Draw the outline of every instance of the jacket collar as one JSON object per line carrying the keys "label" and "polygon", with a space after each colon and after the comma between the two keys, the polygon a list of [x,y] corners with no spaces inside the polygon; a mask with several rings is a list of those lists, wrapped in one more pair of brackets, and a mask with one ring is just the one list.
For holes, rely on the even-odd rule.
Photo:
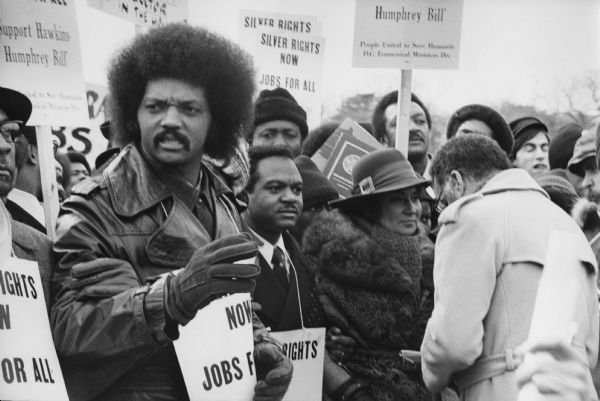
{"label": "jacket collar", "polygon": [[470,203],[483,198],[484,196],[507,191],[531,191],[538,192],[547,198],[549,198],[548,194],[542,189],[526,170],[518,168],[511,168],[500,172],[492,177],[480,190],[472,194],[462,197],[451,204],[440,214],[439,223],[449,223],[457,221],[459,212],[462,207]]}
{"label": "jacket collar", "polygon": [[[107,184],[108,192],[114,209],[117,214],[126,217],[131,217],[158,204],[173,195],[172,191],[160,180],[136,146],[129,144],[122,151],[104,171],[103,176]],[[203,162],[203,173],[208,174],[213,189],[216,196],[225,195],[234,200],[235,196],[229,187],[218,177],[210,166]]]}

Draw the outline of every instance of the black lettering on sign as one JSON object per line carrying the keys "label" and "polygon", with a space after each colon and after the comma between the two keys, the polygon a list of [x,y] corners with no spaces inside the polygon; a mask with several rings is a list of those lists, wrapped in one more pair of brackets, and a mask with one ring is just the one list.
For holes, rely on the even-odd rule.
{"label": "black lettering on sign", "polygon": [[32,362],[33,366],[35,382],[48,383],[54,383],[54,380],[52,376],[51,371],[48,360],[44,358],[32,358]]}
{"label": "black lettering on sign", "polygon": [[254,376],[254,362],[252,356],[252,352],[250,351],[246,353],[247,360],[250,373],[251,376]]}
{"label": "black lettering on sign", "polygon": [[4,305],[0,304],[0,330],[7,330],[11,329],[10,318],[10,314],[9,305]]}
{"label": "black lettering on sign", "polygon": [[252,314],[251,301],[249,300],[242,303],[231,306],[226,307],[226,313],[229,326],[231,330],[235,329],[248,323],[251,323],[252,319]]}
{"label": "black lettering on sign", "polygon": [[12,362],[10,358],[4,358],[1,363],[2,375],[4,382],[10,384],[14,382],[15,377],[18,383],[27,382],[27,378],[25,373],[23,360],[20,358],[13,358]]}
{"label": "black lettering on sign", "polygon": [[88,137],[90,133],[90,128],[80,127],[73,129],[72,134],[73,138],[80,141],[84,146],[84,150],[78,150],[71,146],[67,147],[69,151],[77,151],[82,153],[88,155],[92,147],[92,144]]}
{"label": "black lettering on sign", "polygon": [[228,360],[224,360],[218,363],[213,364],[209,366],[204,366],[203,370],[205,378],[203,382],[203,388],[207,391],[232,383],[234,380],[239,380],[243,378],[243,373],[239,366],[240,362],[239,358],[235,357],[230,361]]}

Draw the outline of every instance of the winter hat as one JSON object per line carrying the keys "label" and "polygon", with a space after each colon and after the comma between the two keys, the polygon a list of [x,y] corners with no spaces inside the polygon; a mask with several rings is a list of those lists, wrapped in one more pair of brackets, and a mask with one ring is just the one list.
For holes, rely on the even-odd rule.
{"label": "winter hat", "polygon": [[[307,115],[304,109],[300,106],[292,95],[285,89],[278,87],[272,90],[265,89],[261,91],[255,103],[254,127],[267,122],[277,120],[285,120],[297,124],[300,129],[302,141],[306,136],[308,131],[307,120]],[[252,131],[248,134],[252,137]]]}
{"label": "winter hat", "polygon": [[506,153],[508,156],[511,152],[514,144],[514,139],[510,127],[501,115],[496,111],[488,106],[476,104],[470,104],[462,107],[453,113],[447,125],[447,138],[449,139],[455,136],[458,129],[463,122],[473,119],[482,121],[489,126],[492,131],[492,137]]}
{"label": "winter hat", "polygon": [[339,198],[338,192],[335,188],[329,181],[319,170],[312,160],[307,155],[299,155],[294,161],[300,173],[303,183],[302,194],[303,198],[304,210],[320,204],[335,200]]}
{"label": "winter hat", "polygon": [[568,170],[577,175],[582,177],[584,176],[583,163],[586,159],[591,158],[596,159],[596,133],[591,130],[584,130],[581,137],[577,141],[574,148],[573,155],[568,164]]}
{"label": "winter hat", "polygon": [[548,193],[552,202],[556,204],[569,214],[578,198],[578,196],[573,185],[565,178],[551,171],[549,172],[537,175],[534,178],[539,185]]}
{"label": "winter hat", "polygon": [[310,131],[305,139],[302,144],[302,149],[301,153],[310,157],[312,157],[334,132],[340,124],[340,122],[327,122],[322,124],[316,128]]}
{"label": "winter hat", "polygon": [[349,205],[362,198],[403,189],[415,187],[424,187],[429,185],[429,181],[419,177],[405,156],[399,151],[393,148],[387,148],[378,150],[361,157],[357,162],[352,171],[353,188],[351,197],[341,200],[331,202],[331,205],[336,207]]}
{"label": "winter hat", "polygon": [[[398,91],[394,91],[387,94],[379,101],[374,110],[372,118],[373,134],[374,137],[379,140],[385,137],[386,133],[385,124],[385,110],[390,104],[394,104],[398,102]],[[424,111],[428,126],[431,130],[432,121],[428,110],[422,102],[416,95],[411,93],[411,101],[419,105]]]}
{"label": "winter hat", "polygon": [[11,89],[0,87],[0,109],[3,110],[10,120],[15,120],[22,121],[23,124],[27,123],[32,111],[32,104],[28,97],[20,92]]}
{"label": "winter hat", "polygon": [[557,168],[566,169],[569,161],[573,154],[575,144],[581,136],[583,129],[580,125],[572,123],[561,127],[558,131],[558,134],[551,140],[548,155],[550,168],[553,169]]}
{"label": "winter hat", "polygon": [[541,131],[544,133],[549,143],[550,141],[548,135],[548,128],[543,122],[536,118],[531,116],[523,117],[514,120],[509,123],[514,139],[514,143],[511,154],[511,159],[514,160],[517,152],[525,143],[533,138]]}

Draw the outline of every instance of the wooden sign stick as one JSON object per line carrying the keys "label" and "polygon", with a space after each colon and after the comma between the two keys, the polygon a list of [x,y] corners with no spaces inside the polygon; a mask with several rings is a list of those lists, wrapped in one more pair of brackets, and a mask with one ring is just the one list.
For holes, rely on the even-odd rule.
{"label": "wooden sign stick", "polygon": [[36,134],[40,167],[41,180],[46,231],[48,236],[51,240],[55,240],[55,227],[59,209],[58,190],[56,179],[56,171],[54,153],[52,141],[52,136],[50,126],[45,125],[43,126],[36,126]]}
{"label": "wooden sign stick", "polygon": [[406,156],[408,156],[409,138],[410,107],[411,101],[411,92],[412,70],[408,69],[403,69],[401,72],[401,82],[400,89],[398,93],[397,112],[397,120],[395,138],[395,148],[400,151]]}

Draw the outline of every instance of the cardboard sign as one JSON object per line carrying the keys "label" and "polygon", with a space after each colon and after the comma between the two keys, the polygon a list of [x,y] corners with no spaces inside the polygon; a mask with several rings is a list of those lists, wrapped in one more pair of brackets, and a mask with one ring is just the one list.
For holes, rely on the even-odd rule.
{"label": "cardboard sign", "polygon": [[303,329],[281,332],[272,332],[271,336],[278,340],[283,346],[284,353],[292,360],[294,369],[292,379],[289,387],[282,401],[295,401],[320,400],[322,396],[322,392],[325,338],[325,328],[307,328]]}
{"label": "cardboard sign", "polygon": [[74,1],[56,1],[50,2],[14,0],[1,0],[0,5],[0,85],[17,90],[28,96],[33,105],[33,111],[27,125],[74,125],[87,124],[87,110],[85,102],[85,90],[82,69],[81,56]]}
{"label": "cardboard sign", "polygon": [[321,28],[314,17],[260,12],[256,11],[241,11],[239,15],[239,44],[253,56],[259,73],[257,83],[259,90],[281,87],[289,91],[308,114],[308,126],[320,124],[321,114],[322,74],[324,58],[325,38],[317,33]]}
{"label": "cardboard sign", "polygon": [[88,0],[88,6],[95,8],[117,17],[125,19],[137,24],[149,27],[165,25],[170,22],[175,22],[186,21],[188,14],[188,7],[187,0],[160,0],[150,1],[128,0]]}
{"label": "cardboard sign", "polygon": [[463,0],[356,0],[353,60],[353,67],[390,68],[412,69],[416,68],[431,69],[458,69]]}
{"label": "cardboard sign", "polygon": [[35,262],[9,258],[0,263],[0,400],[11,400],[69,401],[52,338],[38,267]]}
{"label": "cardboard sign", "polygon": [[174,343],[175,349],[191,401],[246,401],[252,399],[254,386],[256,385],[256,377],[253,353],[254,344],[253,339],[252,314],[250,294],[242,293],[227,296],[214,301],[198,312],[194,319],[185,326],[179,328],[180,336]]}
{"label": "cardboard sign", "polygon": [[363,156],[384,147],[375,138],[359,125],[350,119],[346,119],[334,132],[311,159],[335,187],[341,197],[346,198],[350,196],[353,186],[352,175],[352,171],[357,161]]}

